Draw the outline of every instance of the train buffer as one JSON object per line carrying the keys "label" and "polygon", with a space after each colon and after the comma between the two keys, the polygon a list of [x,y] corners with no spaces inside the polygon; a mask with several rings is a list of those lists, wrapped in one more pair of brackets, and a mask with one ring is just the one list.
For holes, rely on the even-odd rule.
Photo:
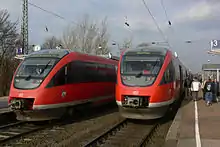
{"label": "train buffer", "polygon": [[166,137],[166,141],[164,147],[219,147],[220,145],[220,128],[219,130],[220,122],[220,103],[214,103],[210,106],[206,106],[205,102],[202,98],[200,100],[196,102],[188,100],[183,100],[182,105],[178,111],[174,120],[168,132]]}

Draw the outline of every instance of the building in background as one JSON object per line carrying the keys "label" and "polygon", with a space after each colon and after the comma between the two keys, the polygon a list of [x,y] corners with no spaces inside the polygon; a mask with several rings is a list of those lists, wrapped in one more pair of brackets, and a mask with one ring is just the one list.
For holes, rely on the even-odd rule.
{"label": "building in background", "polygon": [[202,79],[203,81],[209,79],[207,78],[211,78],[214,79],[212,80],[217,79],[218,82],[220,78],[219,75],[220,68],[220,64],[203,64],[202,67]]}

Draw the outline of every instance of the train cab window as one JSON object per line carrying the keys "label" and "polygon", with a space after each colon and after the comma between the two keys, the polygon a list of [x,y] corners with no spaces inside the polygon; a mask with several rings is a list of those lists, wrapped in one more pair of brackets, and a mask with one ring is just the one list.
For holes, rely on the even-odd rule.
{"label": "train cab window", "polygon": [[166,71],[164,73],[163,78],[161,82],[161,84],[166,84],[174,81],[175,79],[175,69],[172,62],[170,62],[170,63],[167,67]]}
{"label": "train cab window", "polygon": [[66,84],[67,80],[66,76],[67,78],[67,74],[68,70],[67,72],[67,66],[62,67],[58,72],[57,72],[49,83],[47,87],[50,88],[48,87],[60,86]]}

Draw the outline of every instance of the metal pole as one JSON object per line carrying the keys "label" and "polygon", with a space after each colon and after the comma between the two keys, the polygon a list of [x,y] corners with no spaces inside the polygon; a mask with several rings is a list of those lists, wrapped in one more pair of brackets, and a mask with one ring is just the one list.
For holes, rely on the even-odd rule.
{"label": "metal pole", "polygon": [[23,7],[22,12],[23,16],[22,19],[22,25],[21,30],[22,32],[21,31],[23,44],[22,46],[24,55],[25,54],[28,54],[28,0],[23,0]]}
{"label": "metal pole", "polygon": [[217,69],[217,78],[216,78],[219,83],[219,69]]}

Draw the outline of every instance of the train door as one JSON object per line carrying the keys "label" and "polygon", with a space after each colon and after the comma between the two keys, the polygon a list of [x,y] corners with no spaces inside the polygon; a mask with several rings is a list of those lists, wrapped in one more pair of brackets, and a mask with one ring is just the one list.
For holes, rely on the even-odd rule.
{"label": "train door", "polygon": [[182,94],[183,90],[183,77],[182,68],[179,64],[179,68],[180,78],[179,85],[180,83],[180,96]]}

